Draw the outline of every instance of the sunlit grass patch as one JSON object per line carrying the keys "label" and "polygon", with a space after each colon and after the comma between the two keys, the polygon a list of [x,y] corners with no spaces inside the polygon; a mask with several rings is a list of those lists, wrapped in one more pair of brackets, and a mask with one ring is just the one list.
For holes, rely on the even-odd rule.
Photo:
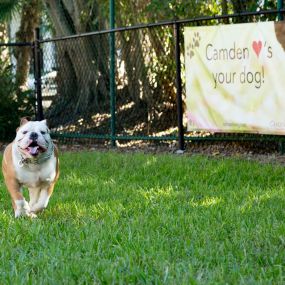
{"label": "sunlit grass patch", "polygon": [[200,156],[148,155],[137,153],[120,154],[115,152],[88,152],[84,153],[65,153],[61,155],[61,176],[50,202],[48,209],[35,220],[25,219],[14,220],[11,203],[2,179],[0,183],[0,200],[1,204],[0,219],[1,228],[0,235],[0,284],[178,284],[284,284],[285,248],[284,204],[285,200],[284,171],[282,166],[232,159],[217,159]]}

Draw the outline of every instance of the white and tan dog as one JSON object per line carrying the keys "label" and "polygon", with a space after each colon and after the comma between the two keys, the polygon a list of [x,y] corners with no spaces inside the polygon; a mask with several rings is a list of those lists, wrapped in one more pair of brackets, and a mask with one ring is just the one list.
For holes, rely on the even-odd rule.
{"label": "white and tan dog", "polygon": [[[45,120],[41,121],[33,121],[23,118],[21,121],[20,126],[17,130],[17,134],[15,140],[6,147],[3,157],[2,165],[2,169],[6,185],[11,196],[13,206],[15,213],[15,217],[25,216],[36,217],[36,213],[41,211],[47,207],[51,195],[59,175],[59,164],[57,151],[51,139],[47,125]],[[30,200],[28,204],[22,193],[22,186],[28,187]]]}

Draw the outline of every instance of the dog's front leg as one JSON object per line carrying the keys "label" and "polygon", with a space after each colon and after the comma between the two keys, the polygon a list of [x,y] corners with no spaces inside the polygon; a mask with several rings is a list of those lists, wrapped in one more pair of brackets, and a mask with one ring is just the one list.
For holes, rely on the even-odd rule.
{"label": "dog's front leg", "polygon": [[13,209],[15,209],[15,217],[17,218],[21,216],[27,216],[33,218],[37,217],[32,211],[31,213],[30,207],[27,201],[23,198],[22,200],[15,200],[15,206],[17,206]]}
{"label": "dog's front leg", "polygon": [[31,212],[29,205],[25,199],[22,193],[21,188],[17,181],[13,181],[9,180],[8,182],[7,180],[5,181],[11,197],[15,215],[16,219],[17,218],[21,216],[36,217],[36,215],[35,214]]}

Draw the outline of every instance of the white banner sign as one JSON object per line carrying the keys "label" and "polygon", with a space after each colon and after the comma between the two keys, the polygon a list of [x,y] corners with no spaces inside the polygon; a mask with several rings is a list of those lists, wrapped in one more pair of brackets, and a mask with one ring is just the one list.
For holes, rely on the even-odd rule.
{"label": "white banner sign", "polygon": [[216,132],[239,132],[273,134],[285,134],[285,24],[278,22],[259,22],[261,23],[240,24],[200,27],[189,27],[185,29],[186,94],[188,130],[206,130]]}

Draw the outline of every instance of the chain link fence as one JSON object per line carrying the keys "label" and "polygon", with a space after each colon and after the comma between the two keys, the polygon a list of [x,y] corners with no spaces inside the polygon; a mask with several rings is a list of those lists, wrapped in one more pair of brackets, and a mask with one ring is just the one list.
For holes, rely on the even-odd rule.
{"label": "chain link fence", "polygon": [[[115,33],[115,122],[115,135],[121,139],[146,139],[171,136],[175,139],[177,128],[176,84],[173,26],[171,25],[137,29],[130,29]],[[111,127],[110,72],[110,60],[109,47],[110,33],[106,32],[54,40],[47,40],[42,42],[43,63],[42,84],[44,115],[48,119],[55,136],[81,138],[99,138],[106,139],[110,137]]]}
{"label": "chain link fence", "polygon": [[[224,23],[253,22],[276,19],[277,11],[254,12],[225,16],[203,17],[190,20],[123,28],[112,31],[106,31],[55,39],[41,40],[41,45],[43,56],[43,78],[42,82],[44,115],[48,119],[55,137],[67,139],[94,140],[99,139],[107,141],[112,139],[112,119],[115,124],[115,140],[119,141],[130,140],[152,140],[161,141],[178,140],[181,133],[186,141],[201,140],[256,140],[283,141],[282,137],[248,135],[190,133],[186,133],[186,118],[183,118],[182,130],[178,129],[179,115],[179,109],[177,105],[177,79],[181,78],[182,99],[185,103],[184,50],[183,35],[184,27],[194,25],[210,25]],[[115,39],[115,102],[114,119],[112,115],[112,105],[110,87],[110,39],[113,32]],[[174,26],[178,27],[181,67],[181,74],[177,74],[177,64],[180,64],[175,57],[176,39]],[[181,105],[183,114],[185,104]]]}
{"label": "chain link fence", "polygon": [[[36,108],[38,113],[42,106],[44,116],[48,121],[54,137],[65,141],[92,142],[108,142],[113,140],[121,143],[132,140],[157,141],[161,142],[174,141],[180,141],[179,148],[184,148],[184,141],[217,140],[240,140],[259,141],[263,140],[283,146],[283,137],[239,134],[186,133],[186,120],[183,116],[185,105],[184,46],[183,32],[186,26],[210,25],[223,23],[252,22],[268,20],[276,20],[277,14],[284,10],[272,10],[237,14],[225,16],[203,17],[182,21],[172,21],[159,24],[137,26],[51,39],[36,39],[33,46],[40,52],[34,53],[35,57],[34,64],[36,72],[36,87],[38,95]],[[112,35],[115,41],[114,55],[110,51],[110,46]],[[115,70],[112,74],[110,64],[112,56],[114,56]],[[110,88],[112,77],[115,81],[114,94]],[[180,98],[183,104],[178,104]]]}

